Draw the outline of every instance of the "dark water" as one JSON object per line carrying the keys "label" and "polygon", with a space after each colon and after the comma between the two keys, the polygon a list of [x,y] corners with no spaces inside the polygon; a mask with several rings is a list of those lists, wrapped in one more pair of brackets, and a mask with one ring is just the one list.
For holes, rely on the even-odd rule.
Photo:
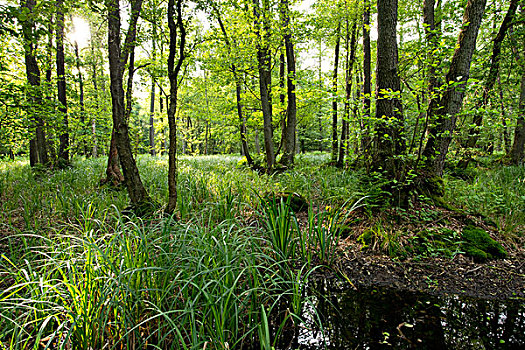
{"label": "dark water", "polygon": [[[313,295],[303,309],[303,316],[307,321],[277,347],[279,348],[300,349],[381,349],[385,348],[400,349],[525,349],[525,302],[516,300],[498,301],[469,298],[452,295],[436,297],[428,294],[404,292],[386,288],[373,288],[356,291],[338,286],[328,286],[323,283],[312,288]],[[318,328],[319,323],[323,325],[323,332]],[[329,297],[318,297],[314,295],[324,295]]]}

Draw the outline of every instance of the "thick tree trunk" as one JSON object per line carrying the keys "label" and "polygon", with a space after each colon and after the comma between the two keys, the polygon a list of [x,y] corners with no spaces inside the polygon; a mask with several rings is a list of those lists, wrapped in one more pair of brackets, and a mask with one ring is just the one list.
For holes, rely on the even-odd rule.
{"label": "thick tree trunk", "polygon": [[399,98],[400,88],[400,79],[398,75],[398,54],[396,30],[397,24],[397,14],[398,4],[397,0],[378,0],[378,25],[377,58],[376,117],[377,123],[372,168],[377,170],[381,169],[388,178],[399,180],[402,175],[403,165],[398,156],[403,154],[405,150],[405,142],[403,134],[403,114],[401,102]]}
{"label": "thick tree trunk", "polygon": [[336,32],[336,42],[335,51],[334,66],[332,80],[332,148],[331,159],[333,163],[337,161],[338,135],[338,103],[337,99],[338,81],[338,70],[340,50],[341,32],[341,21],[339,21]]}
{"label": "thick tree trunk", "polygon": [[69,164],[69,128],[66,89],[65,68],[64,45],[64,0],[56,0],[56,58],[57,80],[57,92],[59,104],[58,110],[60,111],[62,118],[63,129],[60,135],[60,142],[58,155],[61,167]]}
{"label": "thick tree trunk", "polygon": [[[183,23],[182,16],[182,0],[173,0],[169,0],[168,5],[168,23],[170,36],[169,45],[168,70],[168,75],[170,83],[170,93],[167,117],[169,126],[169,138],[170,142],[169,146],[168,173],[168,204],[166,210],[167,213],[171,214],[175,212],[177,201],[177,163],[176,140],[176,118],[178,87],[178,78],[185,56],[186,30]],[[180,44],[178,50],[178,60],[175,65],[175,58],[177,54],[177,30],[180,30]],[[176,20],[174,11],[176,11]]]}
{"label": "thick tree trunk", "polygon": [[429,128],[429,136],[423,154],[426,159],[426,171],[432,176],[442,176],[449,146],[452,140],[456,125],[457,114],[461,109],[466,87],[470,72],[470,67],[472,56],[476,46],[476,41],[487,0],[469,0],[466,7],[462,27],[446,79],[448,86],[439,102],[439,108],[428,111],[438,116],[433,127]]}
{"label": "thick tree trunk", "polygon": [[[495,85],[499,72],[500,62],[501,46],[508,29],[512,26],[514,17],[518,6],[518,0],[511,0],[508,10],[496,36],[493,41],[493,46],[489,73],[486,77],[483,89],[483,95],[481,99],[477,104],[477,108],[487,107],[489,95]],[[469,136],[465,146],[468,148],[474,148],[476,145],[480,135],[479,132],[483,122],[483,113],[475,111],[475,114],[473,120],[474,127],[469,130]],[[462,168],[467,168],[470,159],[468,158],[462,160],[458,166]]]}
{"label": "thick tree trunk", "polygon": [[296,116],[296,104],[295,83],[296,77],[295,58],[290,25],[290,17],[289,0],[281,0],[281,5],[283,28],[285,32],[284,36],[286,52],[287,74],[287,108],[286,112],[287,116],[286,123],[285,142],[283,146],[283,154],[281,163],[286,166],[293,166],[295,154],[296,130],[297,119]]}
{"label": "thick tree trunk", "polygon": [[269,10],[269,0],[263,0],[262,27],[260,22],[261,18],[259,0],[253,0],[254,21],[254,25],[257,43],[257,52],[259,76],[259,83],[261,106],[263,114],[264,136],[264,141],[266,156],[267,170],[271,171],[275,163],[275,155],[273,141],[272,110],[271,105],[270,87],[271,85],[271,59],[269,45],[268,47],[270,26],[267,17]]}
{"label": "thick tree trunk", "polygon": [[363,121],[364,119],[361,141],[361,153],[364,155],[370,154],[371,146],[371,139],[369,130],[371,105],[371,55],[370,32],[370,4],[369,0],[364,0],[363,7],[364,5],[363,26],[363,97]]}
{"label": "thick tree trunk", "polygon": [[30,165],[33,166],[39,163],[49,165],[43,119],[39,113],[34,110],[43,103],[42,102],[40,91],[40,70],[36,59],[35,46],[34,21],[32,20],[33,12],[36,2],[35,0],[27,0],[21,2],[21,7],[27,9],[28,15],[26,21],[21,21],[22,27],[22,31],[24,42],[26,74],[30,88],[28,93],[30,102],[32,106],[28,112],[35,128],[35,137],[30,140]]}
{"label": "thick tree trunk", "polygon": [[128,124],[126,117],[127,112],[125,104],[125,98],[123,84],[123,78],[125,67],[128,62],[128,59],[133,53],[135,45],[137,20],[142,6],[142,0],[135,0],[131,2],[131,14],[129,22],[129,26],[124,45],[121,53],[120,34],[120,17],[119,0],[108,0],[108,42],[110,70],[112,106],[113,125],[118,153],[124,176],[124,180],[132,205],[137,206],[147,202],[152,202],[142,183],[136,163],[133,157],[129,135]]}
{"label": "thick tree trunk", "polygon": [[116,142],[115,132],[113,131],[111,135],[111,139],[107,165],[106,170],[106,178],[103,182],[112,184],[114,186],[118,186],[124,181],[124,177],[121,172],[119,166],[119,159],[117,147]]}

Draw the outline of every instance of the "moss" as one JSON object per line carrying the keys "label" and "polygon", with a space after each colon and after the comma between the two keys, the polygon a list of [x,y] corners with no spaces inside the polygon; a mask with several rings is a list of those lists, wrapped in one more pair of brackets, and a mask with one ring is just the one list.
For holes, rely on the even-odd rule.
{"label": "moss", "polygon": [[462,234],[462,239],[464,240],[463,249],[467,255],[471,256],[476,261],[482,262],[487,260],[500,258],[504,258],[508,255],[503,247],[499,243],[492,239],[486,231],[478,227],[470,225],[463,229]]}
{"label": "moss", "polygon": [[357,241],[363,245],[362,249],[365,249],[372,244],[373,239],[374,235],[372,231],[370,230],[365,230],[363,234],[360,235],[357,239]]}

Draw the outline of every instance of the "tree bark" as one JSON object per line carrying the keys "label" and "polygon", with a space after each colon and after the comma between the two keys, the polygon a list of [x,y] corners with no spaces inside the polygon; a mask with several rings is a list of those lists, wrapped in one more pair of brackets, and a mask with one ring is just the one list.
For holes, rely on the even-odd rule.
{"label": "tree bark", "polygon": [[348,147],[350,114],[350,103],[352,88],[352,71],[355,60],[356,52],[356,42],[357,20],[354,20],[351,33],[351,39],[350,36],[347,20],[346,49],[347,50],[346,61],[345,95],[345,104],[341,138],[339,150],[339,156],[337,162],[337,167],[343,167],[345,155]]}
{"label": "tree bark", "polygon": [[91,121],[92,137],[93,146],[92,147],[92,157],[96,158],[98,155],[98,148],[96,132],[96,114],[98,114],[100,106],[99,103],[98,82],[97,71],[97,66],[95,60],[95,55],[94,50],[93,41],[91,41],[92,66],[92,78],[93,88],[95,96],[95,104],[96,112]]}
{"label": "tree bark", "polygon": [[369,130],[371,105],[371,55],[370,32],[370,4],[369,0],[364,0],[363,4],[364,8],[363,21],[363,97],[363,121],[364,119],[361,142],[361,152],[363,155],[370,154],[371,138],[369,134]]}
{"label": "tree bark", "polygon": [[[231,67],[232,74],[235,81],[236,87],[236,102],[237,112],[239,120],[239,128],[241,145],[242,153],[246,157],[248,165],[253,168],[253,159],[250,155],[247,140],[247,136],[246,119],[243,114],[242,91],[242,82],[240,77],[237,71],[236,65],[232,62]],[[225,42],[230,52],[232,51],[231,43],[218,8],[214,6],[215,13],[220,27],[224,37]]]}
{"label": "tree bark", "polygon": [[[152,70],[151,79],[150,109],[149,132],[149,138],[150,154],[154,157],[156,153],[155,148],[155,131],[154,127],[155,107],[155,88],[156,82],[154,70]],[[152,59],[155,65],[156,53],[156,23],[152,23],[153,28],[152,43]]]}
{"label": "tree bark", "polygon": [[63,129],[59,137],[60,141],[58,156],[60,166],[65,166],[69,164],[69,129],[67,100],[66,89],[65,66],[64,47],[64,0],[56,0],[56,58],[57,80],[57,92],[59,104],[58,109],[62,117]]}
{"label": "tree bark", "polygon": [[[177,202],[177,163],[176,140],[176,118],[178,87],[178,78],[185,56],[186,31],[182,17],[182,4],[183,0],[173,0],[169,0],[168,5],[168,23],[170,36],[169,45],[168,70],[168,75],[170,83],[170,93],[168,111],[167,115],[169,127],[169,156],[168,163],[169,167],[168,172],[168,204],[166,210],[167,213],[171,214],[175,211]],[[177,30],[180,30],[180,44],[178,48],[178,59],[175,65],[175,58],[177,54]],[[175,19],[175,10],[176,12],[176,22]]]}
{"label": "tree bark", "polygon": [[269,41],[268,34],[270,30],[270,25],[267,17],[269,13],[269,0],[263,0],[262,26],[261,23],[261,14],[259,0],[253,0],[254,21],[254,25],[257,43],[257,53],[259,76],[259,84],[261,104],[263,115],[263,120],[264,142],[266,155],[267,171],[271,171],[275,163],[275,155],[273,141],[273,136],[272,115],[270,89],[271,83],[271,59],[268,41]]}
{"label": "tree bark", "polygon": [[[518,117],[514,135],[514,140],[510,154],[511,162],[512,164],[517,165],[521,163],[525,160],[525,67],[521,64],[522,73],[520,93],[520,97]],[[521,14],[525,16],[525,4],[521,6]],[[523,50],[522,62],[525,62],[525,47]],[[517,52],[515,57],[518,58]]]}
{"label": "tree bark", "polygon": [[28,113],[32,121],[35,128],[35,136],[30,141],[30,165],[33,166],[39,163],[49,165],[43,119],[37,109],[42,105],[41,95],[39,90],[41,80],[40,75],[40,71],[36,57],[36,50],[34,28],[34,8],[36,4],[36,0],[27,0],[21,2],[21,7],[27,9],[28,16],[26,20],[21,21],[24,43],[25,65],[27,78],[30,88],[28,93],[31,107]]}
{"label": "tree bark", "polygon": [[[481,99],[477,104],[478,109],[487,106],[490,92],[492,91],[498,77],[500,64],[501,46],[508,29],[512,26],[514,17],[518,6],[518,0],[511,0],[508,10],[501,24],[498,32],[493,41],[493,47],[491,56],[489,73],[486,77],[483,89],[483,95]],[[476,145],[479,138],[479,132],[483,122],[483,114],[475,110],[475,114],[473,120],[474,127],[469,130],[469,136],[465,146],[468,148],[474,148]],[[459,166],[462,168],[467,168],[469,161],[468,157],[460,162]]]}
{"label": "tree bark", "polygon": [[122,168],[124,177],[124,181],[130,198],[131,204],[136,206],[146,202],[152,202],[141,180],[137,166],[132,154],[128,128],[128,121],[126,117],[127,111],[125,104],[125,97],[123,85],[123,77],[125,68],[129,58],[133,56],[136,37],[136,28],[138,19],[142,4],[142,0],[135,0],[131,1],[131,12],[128,31],[125,38],[125,42],[122,48],[120,38],[120,17],[119,0],[108,0],[108,43],[111,85],[110,88],[112,100],[112,106],[113,126],[115,134],[115,140],[119,158]]}
{"label": "tree bark", "polygon": [[378,0],[378,24],[376,90],[376,117],[377,123],[372,168],[383,172],[389,179],[399,180],[402,175],[403,162],[397,157],[405,152],[405,143],[403,134],[403,114],[400,96],[400,79],[398,75],[398,54],[396,30],[397,24],[397,14],[398,4],[397,0]]}
{"label": "tree bark", "polygon": [[341,32],[341,21],[339,21],[336,32],[336,40],[335,51],[334,66],[332,80],[332,150],[331,159],[333,163],[337,161],[338,135],[338,103],[337,99],[338,81],[338,70],[340,50]]}
{"label": "tree bark", "polygon": [[284,37],[286,53],[287,75],[287,97],[286,124],[285,141],[283,147],[283,155],[280,162],[285,166],[293,166],[295,154],[296,130],[297,119],[296,116],[296,95],[295,91],[296,87],[295,82],[296,77],[295,58],[290,25],[290,17],[289,0],[281,0],[281,10],[283,26],[285,33]]}
{"label": "tree bark", "polygon": [[431,116],[436,115],[437,119],[434,125],[429,130],[429,137],[422,155],[426,158],[426,171],[432,176],[442,177],[446,158],[456,125],[457,114],[461,109],[466,87],[470,72],[470,67],[472,56],[476,46],[476,41],[487,0],[468,0],[463,19],[463,26],[458,38],[455,51],[446,78],[447,87],[439,102],[439,108],[431,110]]}
{"label": "tree bark", "polygon": [[80,62],[78,44],[75,40],[74,46],[76,61],[76,65],[78,73],[79,93],[80,116],[81,130],[81,136],[82,134],[81,142],[83,154],[86,156],[89,154],[87,145],[86,140],[86,131],[87,126],[85,122],[85,116],[84,93],[84,85]]}

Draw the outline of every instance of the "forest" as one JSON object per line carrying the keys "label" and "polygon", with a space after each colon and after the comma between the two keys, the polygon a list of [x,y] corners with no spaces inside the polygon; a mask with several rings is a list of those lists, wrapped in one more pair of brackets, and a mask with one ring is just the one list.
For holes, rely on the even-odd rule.
{"label": "forest", "polygon": [[522,348],[525,338],[525,0],[81,0],[0,0],[0,349],[345,349],[394,348],[405,349]]}

